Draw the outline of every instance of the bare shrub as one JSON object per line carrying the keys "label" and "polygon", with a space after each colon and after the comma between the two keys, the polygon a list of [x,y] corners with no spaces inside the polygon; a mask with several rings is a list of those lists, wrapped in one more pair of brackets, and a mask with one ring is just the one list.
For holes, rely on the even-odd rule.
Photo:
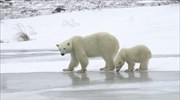
{"label": "bare shrub", "polygon": [[30,37],[25,33],[18,33],[18,35],[17,40],[20,41],[29,41],[30,39]]}
{"label": "bare shrub", "polygon": [[0,43],[4,43],[4,41],[2,40],[0,40]]}
{"label": "bare shrub", "polygon": [[20,32],[18,32],[16,37],[17,41],[29,41],[30,39],[30,38],[27,33],[23,25],[21,24],[17,24],[18,28],[18,31]]}

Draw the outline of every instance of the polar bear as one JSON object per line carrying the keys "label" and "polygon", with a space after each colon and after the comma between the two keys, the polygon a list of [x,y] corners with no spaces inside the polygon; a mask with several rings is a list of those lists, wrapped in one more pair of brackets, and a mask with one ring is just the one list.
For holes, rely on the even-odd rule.
{"label": "polar bear", "polygon": [[128,70],[127,68],[126,72],[133,71],[134,69],[135,62],[136,63],[140,63],[140,65],[139,69],[135,69],[138,70],[147,70],[148,68],[148,63],[151,57],[151,52],[146,46],[142,45],[138,45],[130,48],[122,48],[117,55],[116,59],[115,60],[116,71],[119,72],[120,68],[121,69],[125,62],[128,64]]}
{"label": "polar bear", "polygon": [[79,62],[81,65],[81,70],[77,71],[78,72],[85,72],[88,64],[88,58],[93,57],[101,57],[104,59],[106,66],[103,68],[100,69],[106,71],[111,71],[115,69],[115,65],[114,60],[117,53],[119,49],[119,43],[117,39],[112,35],[108,33],[104,32],[98,32],[84,37],[78,36],[74,36],[67,40],[66,40],[63,42],[56,45],[61,53],[62,57],[63,56],[68,53],[70,53],[71,57],[71,60],[68,68],[67,69],[63,69],[63,71],[73,71],[76,66],[78,66]]}

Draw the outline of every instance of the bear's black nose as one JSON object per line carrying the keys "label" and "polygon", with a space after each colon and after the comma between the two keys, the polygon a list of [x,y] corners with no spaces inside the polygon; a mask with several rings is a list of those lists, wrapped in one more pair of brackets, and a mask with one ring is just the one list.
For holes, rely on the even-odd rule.
{"label": "bear's black nose", "polygon": [[63,56],[66,54],[62,53],[60,54]]}
{"label": "bear's black nose", "polygon": [[117,74],[120,70],[119,68],[117,69],[116,67],[116,70]]}

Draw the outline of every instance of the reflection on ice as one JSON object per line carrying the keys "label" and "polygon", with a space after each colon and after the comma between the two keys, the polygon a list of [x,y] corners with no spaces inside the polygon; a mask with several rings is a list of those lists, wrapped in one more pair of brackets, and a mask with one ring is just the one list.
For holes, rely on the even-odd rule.
{"label": "reflection on ice", "polygon": [[[47,100],[63,99],[64,100],[84,100],[85,97],[88,100],[94,100],[105,99],[118,100],[122,99],[126,100],[136,98],[141,100],[145,100],[138,97],[144,97],[148,100],[158,100],[162,99],[167,100],[171,98],[174,100],[178,100],[179,96],[179,71],[165,72],[128,72],[130,73],[122,72],[117,73],[115,72],[90,72],[90,71],[86,73],[67,72],[65,73],[30,73],[8,74],[1,74],[1,86],[2,100],[7,100],[7,96],[12,98],[14,100],[14,96],[17,98],[21,98],[25,95],[31,95],[33,99],[39,96],[43,98],[42,100],[46,99]],[[39,100],[38,98],[34,100]]]}
{"label": "reflection on ice", "polygon": [[[1,86],[2,91],[6,92],[7,90],[22,91],[28,91],[39,90],[48,89],[61,88],[61,90],[72,89],[72,88],[76,89],[80,88],[87,89],[83,87],[93,87],[93,89],[100,88],[102,84],[102,88],[104,88],[103,86],[109,85],[110,83],[113,88],[117,88],[118,87],[113,87],[113,85],[118,85],[119,87],[128,84],[133,84],[137,83],[140,84],[144,84],[148,82],[157,82],[157,80],[161,82],[162,81],[175,81],[179,78],[177,76],[179,72],[127,72],[118,72],[120,73],[112,72],[92,72],[82,73],[71,72],[67,72],[63,73],[35,73],[7,74],[1,74]],[[99,87],[95,86],[99,85]]]}
{"label": "reflection on ice", "polygon": [[80,73],[71,72],[67,73],[64,73],[68,75],[72,82],[72,86],[79,86],[86,85],[91,84],[89,85],[98,84],[110,84],[108,83],[116,84],[127,83],[125,82],[130,83],[135,81],[140,82],[144,82],[149,81],[151,80],[148,75],[148,72],[118,72],[120,73],[112,72],[96,72]]}

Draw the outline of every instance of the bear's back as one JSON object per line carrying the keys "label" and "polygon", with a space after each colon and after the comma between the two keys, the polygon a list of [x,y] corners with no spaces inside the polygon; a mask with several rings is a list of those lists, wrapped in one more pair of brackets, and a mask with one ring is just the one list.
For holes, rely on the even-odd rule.
{"label": "bear's back", "polygon": [[144,45],[138,45],[133,47],[132,47],[128,49],[129,56],[130,55],[131,55],[135,58],[138,59],[142,59],[140,60],[144,59],[145,60],[151,58],[151,51]]}
{"label": "bear's back", "polygon": [[[118,51],[119,47],[119,44],[117,39],[112,35],[106,32],[99,32],[97,33],[96,33],[83,37],[83,45],[86,52],[89,57],[93,57],[102,56],[102,53],[110,53],[110,54]],[[113,55],[115,54],[111,54]]]}

